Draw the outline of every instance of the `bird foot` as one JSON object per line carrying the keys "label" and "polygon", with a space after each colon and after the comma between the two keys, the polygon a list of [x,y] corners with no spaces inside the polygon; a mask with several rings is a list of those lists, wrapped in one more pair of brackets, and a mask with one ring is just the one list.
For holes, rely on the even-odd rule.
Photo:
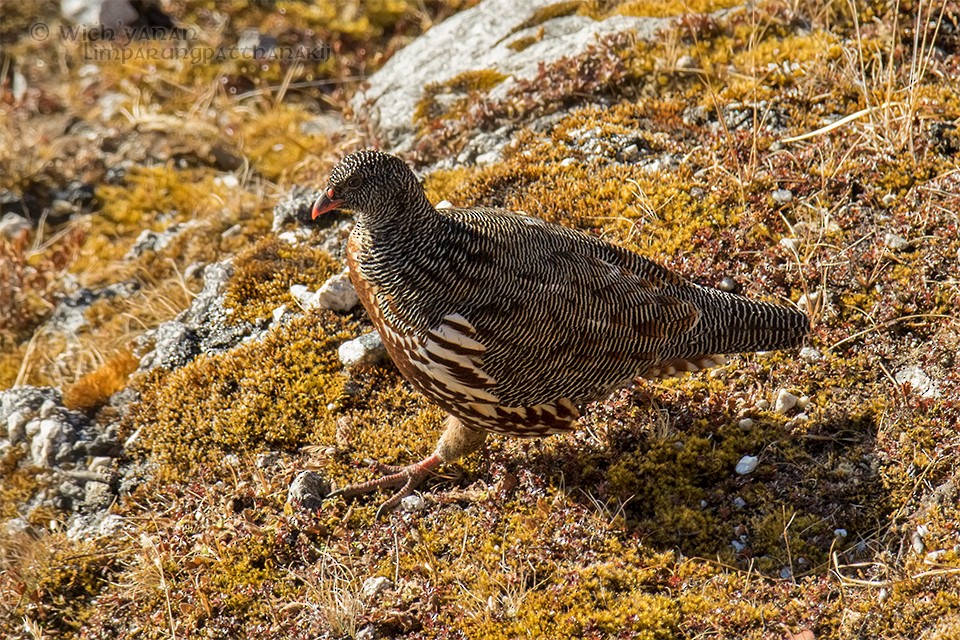
{"label": "bird foot", "polygon": [[420,462],[404,466],[397,466],[376,464],[376,468],[388,474],[379,478],[365,482],[352,484],[328,494],[330,498],[341,496],[345,498],[351,498],[380,489],[398,487],[402,487],[378,508],[376,515],[377,520],[396,507],[404,497],[411,494],[429,473],[443,461],[435,452]]}

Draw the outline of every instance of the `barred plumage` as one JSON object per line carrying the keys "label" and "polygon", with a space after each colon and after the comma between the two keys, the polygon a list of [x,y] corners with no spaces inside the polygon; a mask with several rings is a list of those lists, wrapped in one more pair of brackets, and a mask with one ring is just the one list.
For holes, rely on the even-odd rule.
{"label": "barred plumage", "polygon": [[346,488],[338,494],[352,495],[387,486],[404,485],[380,510],[390,509],[440,462],[449,462],[478,448],[488,431],[524,438],[573,429],[581,405],[601,398],[639,376],[653,377],[700,369],[720,361],[719,354],[798,347],[809,329],[806,316],[798,311],[690,283],[666,269],[631,252],[585,234],[527,216],[493,208],[434,209],[411,170],[398,158],[378,151],[360,151],[345,157],[333,171],[327,190],[314,207],[314,217],[340,206],[356,211],[356,225],[347,247],[351,278],[394,363],[415,388],[450,413],[449,424],[434,455],[380,479]]}

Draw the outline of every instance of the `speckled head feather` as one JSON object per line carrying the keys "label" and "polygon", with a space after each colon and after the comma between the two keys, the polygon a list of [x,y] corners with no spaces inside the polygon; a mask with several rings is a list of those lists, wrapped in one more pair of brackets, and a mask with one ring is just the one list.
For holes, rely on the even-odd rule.
{"label": "speckled head feather", "polygon": [[366,219],[393,215],[416,208],[421,209],[429,204],[424,195],[422,187],[411,169],[398,157],[376,150],[362,150],[350,154],[343,158],[333,171],[324,194],[318,201],[314,217],[334,208],[350,209]]}

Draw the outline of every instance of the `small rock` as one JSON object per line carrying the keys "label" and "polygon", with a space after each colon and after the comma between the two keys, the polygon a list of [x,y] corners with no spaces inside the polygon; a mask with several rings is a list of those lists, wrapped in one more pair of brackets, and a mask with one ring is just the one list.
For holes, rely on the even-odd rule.
{"label": "small rock", "polygon": [[368,624],[358,631],[356,635],[356,640],[376,640],[379,636],[376,630],[376,625],[372,624]]}
{"label": "small rock", "polygon": [[234,173],[227,173],[222,175],[218,176],[213,179],[214,184],[215,184],[229,188],[234,188],[239,186],[239,179]]}
{"label": "small rock", "polygon": [[243,225],[236,224],[231,227],[220,234],[220,237],[224,239],[231,238],[240,235],[243,231]]}
{"label": "small rock", "polygon": [[777,394],[774,404],[774,411],[781,414],[785,414],[797,405],[798,397],[785,389],[780,389]]}
{"label": "small rock", "polygon": [[836,537],[845,538],[847,537],[848,533],[846,529],[842,528],[836,528],[833,533]]}
{"label": "small rock", "polygon": [[744,475],[751,473],[756,469],[759,463],[758,457],[745,455],[738,462],[735,469],[737,474]]}
{"label": "small rock", "polygon": [[7,418],[6,428],[7,432],[6,436],[9,440],[11,444],[16,444],[26,436],[25,428],[29,420],[29,416],[25,410],[15,410]]}
{"label": "small rock", "polygon": [[322,505],[322,501],[330,492],[330,484],[324,477],[314,471],[303,471],[298,474],[289,487],[287,503],[308,510],[318,509]]}
{"label": "small rock", "polygon": [[365,598],[372,598],[384,591],[394,589],[394,583],[388,578],[381,576],[377,576],[368,578],[364,581],[360,591]]}
{"label": "small rock", "polygon": [[894,375],[895,381],[899,384],[909,384],[912,390],[924,398],[935,398],[941,396],[940,391],[938,386],[923,370],[916,366],[909,366],[901,369]]}
{"label": "small rock", "polygon": [[683,55],[678,58],[674,66],[678,69],[690,69],[696,66],[696,60],[693,56],[689,55]]}
{"label": "small rock", "polygon": [[803,411],[810,405],[810,400],[809,396],[803,395],[798,398],[797,397],[796,406],[799,410]]}
{"label": "small rock", "polygon": [[289,291],[291,295],[302,307],[306,308],[309,301],[314,294],[305,285],[299,284],[294,284],[290,286]]}
{"label": "small rock", "polygon": [[358,338],[343,343],[338,350],[338,356],[344,367],[349,368],[363,364],[373,364],[380,361],[386,357],[386,350],[379,335],[375,330]]}
{"label": "small rock", "polygon": [[915,553],[919,554],[923,553],[924,549],[924,545],[922,536],[917,533],[915,533],[912,538],[912,548]]}
{"label": "small rock", "polygon": [[97,534],[101,536],[110,535],[117,532],[123,525],[124,519],[123,517],[115,514],[107,514],[100,523],[97,529]]}
{"label": "small rock", "polygon": [[750,418],[745,418],[739,421],[738,426],[742,429],[746,430],[750,429],[754,426],[755,422]]}
{"label": "small rock", "polygon": [[31,527],[28,521],[22,517],[17,517],[6,521],[4,524],[4,528],[7,535],[12,536],[29,531]]}
{"label": "small rock", "polygon": [[331,277],[322,285],[320,289],[307,300],[305,307],[308,309],[317,307],[330,310],[344,312],[351,310],[358,304],[359,298],[346,270]]}
{"label": "small rock", "polygon": [[800,243],[799,239],[795,238],[789,238],[785,237],[780,240],[779,244],[789,251],[796,253],[800,247]]}
{"label": "small rock", "polygon": [[755,405],[757,409],[765,411],[770,409],[770,402],[765,399],[761,399],[757,401]]}
{"label": "small rock", "polygon": [[108,483],[96,481],[89,481],[84,485],[83,508],[86,511],[100,511],[107,508],[113,503],[115,496]]}
{"label": "small rock", "polygon": [[11,212],[4,215],[0,223],[0,235],[8,239],[16,238],[22,233],[31,229],[32,226],[27,218]]}
{"label": "small rock", "polygon": [[808,313],[814,312],[820,308],[822,295],[821,291],[813,291],[802,295],[797,302],[797,306],[804,311]]}
{"label": "small rock", "polygon": [[739,290],[740,288],[739,284],[732,278],[728,276],[723,278],[719,283],[718,288],[723,291],[733,293]]}
{"label": "small rock", "polygon": [[305,237],[298,231],[285,231],[277,235],[278,239],[292,246],[298,246]]}
{"label": "small rock", "polygon": [[788,579],[793,576],[793,572],[791,568],[786,566],[781,569],[779,574],[782,579]]}
{"label": "small rock", "polygon": [[791,202],[793,199],[793,194],[791,190],[785,189],[778,189],[771,192],[771,197],[776,204],[785,204]]}
{"label": "small rock", "polygon": [[745,500],[738,496],[732,500],[732,504],[734,508],[738,510],[742,510],[747,504]]}
{"label": "small rock", "polygon": [[183,223],[178,223],[161,232],[152,231],[148,229],[141,232],[125,256],[125,259],[130,260],[137,258],[149,251],[154,252],[158,252],[166,247],[183,231],[189,226],[194,226]]}
{"label": "small rock", "polygon": [[736,540],[732,540],[731,545],[734,549],[736,553],[740,553],[746,548],[746,544],[740,541]]}
{"label": "small rock", "polygon": [[39,467],[50,467],[52,463],[58,446],[64,438],[66,432],[70,427],[55,419],[46,419],[29,423],[26,428],[28,435],[35,430],[30,446],[33,463]]}
{"label": "small rock", "polygon": [[910,248],[910,242],[896,234],[890,233],[886,233],[884,237],[884,245],[890,249],[897,252],[904,251]]}
{"label": "small rock", "polygon": [[426,507],[426,502],[419,494],[412,494],[404,497],[401,501],[401,507],[406,511],[410,513],[416,512],[422,510]]}
{"label": "small rock", "polygon": [[896,196],[888,193],[882,197],[881,202],[883,206],[888,207],[892,205],[896,200]]}
{"label": "small rock", "polygon": [[279,323],[288,312],[287,304],[282,304],[274,309],[272,313],[273,323]]}
{"label": "small rock", "polygon": [[88,466],[88,470],[92,472],[109,472],[113,459],[113,458],[106,456],[97,456],[92,458]]}
{"label": "small rock", "polygon": [[799,356],[800,358],[808,362],[814,362],[818,361],[822,359],[822,355],[820,351],[813,347],[806,346],[800,349]]}
{"label": "small rock", "polygon": [[153,333],[154,349],[141,359],[140,367],[145,370],[154,368],[159,366],[172,370],[182,367],[194,359],[200,352],[199,339],[196,333],[183,323],[174,320],[162,323]]}
{"label": "small rock", "polygon": [[939,563],[940,559],[949,552],[945,549],[941,549],[933,551],[926,554],[924,558],[924,563],[933,565]]}
{"label": "small rock", "polygon": [[478,166],[486,166],[498,162],[500,159],[500,152],[497,150],[493,150],[477,155],[475,159],[475,164]]}
{"label": "small rock", "polygon": [[276,452],[266,452],[258,455],[255,461],[256,468],[265,469],[275,465],[279,462],[280,454]]}

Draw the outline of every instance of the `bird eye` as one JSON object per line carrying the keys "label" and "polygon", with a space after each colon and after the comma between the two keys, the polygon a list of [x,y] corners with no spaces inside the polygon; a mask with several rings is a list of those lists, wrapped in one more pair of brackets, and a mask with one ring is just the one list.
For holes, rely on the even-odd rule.
{"label": "bird eye", "polygon": [[348,178],[345,183],[345,187],[352,190],[358,188],[362,183],[362,177],[354,175]]}

